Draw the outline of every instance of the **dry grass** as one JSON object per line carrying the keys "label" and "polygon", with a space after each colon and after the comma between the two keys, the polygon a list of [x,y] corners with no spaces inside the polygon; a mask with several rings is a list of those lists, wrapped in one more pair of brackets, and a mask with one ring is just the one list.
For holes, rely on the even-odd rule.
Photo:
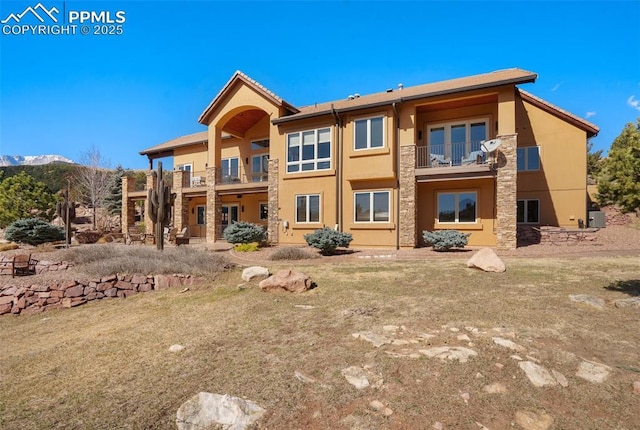
{"label": "dry grass", "polygon": [[198,276],[208,276],[215,275],[229,266],[227,262],[222,256],[188,247],[180,247],[168,248],[161,252],[152,247],[140,246],[130,246],[115,244],[98,244],[94,245],[85,245],[60,252],[59,259],[75,263],[78,268],[84,272],[99,276],[104,276],[116,273],[161,274],[183,273]]}
{"label": "dry grass", "polygon": [[312,254],[300,248],[290,247],[281,247],[270,253],[268,259],[276,261],[279,260],[302,260],[314,258],[317,258],[317,255]]}
{"label": "dry grass", "polygon": [[[448,429],[475,429],[477,421],[492,429],[513,428],[515,411],[544,411],[554,417],[554,429],[640,429],[637,411],[638,394],[633,393],[632,382],[640,379],[640,333],[637,329],[638,309],[612,307],[612,300],[630,297],[626,291],[607,287],[639,283],[640,257],[563,259],[507,260],[508,272],[498,275],[465,268],[462,260],[328,264],[297,263],[296,268],[310,275],[319,287],[301,295],[273,295],[262,292],[255,286],[239,289],[240,269],[221,274],[214,284],[198,286],[183,294],[170,290],[140,294],[124,300],[95,302],[81,307],[30,316],[0,318],[0,427],[4,429],[174,429],[176,409],[199,390],[250,398],[268,410],[258,428],[271,429],[429,429],[438,420]],[[392,358],[384,352],[408,347],[387,345],[378,349],[350,334],[367,330],[380,331],[387,324],[407,326],[401,337],[414,338],[420,333],[434,333],[431,346],[467,344],[456,339],[461,332],[469,335],[479,356],[464,364],[427,359]],[[548,368],[558,370],[569,379],[569,387],[535,388],[509,357],[512,352],[493,344],[494,327],[515,333],[513,339]],[[357,391],[339,373],[344,367],[367,365],[384,379],[383,388]],[[574,376],[581,358],[605,363],[614,370],[604,384],[592,384]],[[592,294],[608,302],[604,312],[569,301],[568,294]],[[389,418],[367,406],[373,399],[382,401],[395,411]],[[482,387],[497,381],[507,386],[508,394],[486,394]],[[293,377],[296,369],[318,382],[306,385]],[[177,343],[187,346],[181,353],[168,353],[169,346]],[[471,394],[468,404],[460,397],[462,391]],[[478,334],[465,330],[465,326],[478,328]],[[429,348],[426,342],[409,348]],[[272,271],[285,265],[273,263]]]}

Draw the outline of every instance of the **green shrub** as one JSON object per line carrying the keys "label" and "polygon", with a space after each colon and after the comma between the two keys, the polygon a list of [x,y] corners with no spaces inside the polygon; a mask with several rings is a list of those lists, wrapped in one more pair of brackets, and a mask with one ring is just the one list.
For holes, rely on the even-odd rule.
{"label": "green shrub", "polygon": [[428,245],[432,245],[435,251],[448,251],[452,248],[463,248],[468,242],[468,238],[471,233],[462,233],[456,230],[440,230],[432,232],[423,231],[423,238]]}
{"label": "green shrub", "polygon": [[253,242],[257,242],[259,243],[264,241],[266,237],[266,232],[263,227],[255,224],[241,221],[228,225],[223,234],[223,237],[230,243],[236,244],[239,243],[245,244]]}
{"label": "green shrub", "polygon": [[16,221],[9,225],[5,232],[5,238],[11,241],[21,243],[26,243],[32,245],[38,245],[43,243],[57,241],[66,239],[64,230],[60,227],[55,226],[37,218],[24,218]]}
{"label": "green shrub", "polygon": [[234,250],[238,252],[254,252],[258,250],[259,249],[259,245],[256,241],[251,243],[245,243],[237,244],[234,246]]}
{"label": "green shrub", "polygon": [[275,250],[268,258],[270,260],[300,260],[314,258],[317,256],[310,254],[306,251],[302,249],[293,247],[283,247]]}
{"label": "green shrub", "polygon": [[314,233],[304,235],[304,238],[309,245],[319,249],[323,255],[332,255],[338,247],[343,247],[347,248],[352,240],[352,234],[342,232],[326,227],[325,228],[314,231]]}

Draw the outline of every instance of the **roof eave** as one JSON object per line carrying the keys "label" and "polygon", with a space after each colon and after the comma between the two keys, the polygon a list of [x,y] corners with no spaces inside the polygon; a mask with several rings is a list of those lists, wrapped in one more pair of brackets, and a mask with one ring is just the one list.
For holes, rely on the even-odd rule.
{"label": "roof eave", "polygon": [[[537,74],[531,74],[523,77],[507,79],[488,83],[472,85],[420,94],[372,103],[362,104],[350,107],[335,109],[335,113],[344,113],[359,110],[378,107],[415,100],[428,97],[432,97],[489,88],[513,84],[512,85],[536,82]],[[325,109],[325,110],[304,114],[299,114],[272,119],[274,125],[331,114],[334,109]]]}
{"label": "roof eave", "polygon": [[[154,155],[162,153],[170,153],[168,156],[172,155],[173,150],[184,147],[189,146],[201,144],[208,144],[208,139],[203,139],[205,140],[201,140],[179,144],[172,146],[157,149],[149,148],[139,152],[140,155],[148,155],[146,156]],[[161,155],[164,156],[166,155]]]}

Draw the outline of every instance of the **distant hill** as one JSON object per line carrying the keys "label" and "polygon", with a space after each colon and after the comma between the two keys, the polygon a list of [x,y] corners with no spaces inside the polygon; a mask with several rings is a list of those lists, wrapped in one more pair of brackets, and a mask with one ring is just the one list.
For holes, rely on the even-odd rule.
{"label": "distant hill", "polygon": [[60,155],[42,155],[32,156],[10,155],[0,155],[0,167],[13,166],[38,165],[44,165],[52,163],[62,163],[75,164],[75,162],[67,158]]}
{"label": "distant hill", "polygon": [[0,181],[7,178],[18,174],[23,171],[38,181],[45,183],[50,192],[56,193],[67,186],[67,179],[72,177],[77,165],[63,162],[50,162],[52,163],[41,165],[26,165],[4,166],[0,166],[0,172],[3,172],[0,176]]}

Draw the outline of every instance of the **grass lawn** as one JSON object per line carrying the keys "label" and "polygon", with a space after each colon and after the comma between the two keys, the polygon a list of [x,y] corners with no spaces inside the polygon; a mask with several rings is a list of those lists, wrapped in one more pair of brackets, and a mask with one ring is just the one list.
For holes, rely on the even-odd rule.
{"label": "grass lawn", "polygon": [[[332,264],[274,262],[269,268],[293,267],[310,275],[318,287],[303,294],[266,294],[252,282],[241,287],[240,268],[218,276],[215,282],[192,287],[182,294],[179,288],[140,294],[126,299],[96,301],[77,308],[51,311],[36,315],[0,318],[0,429],[174,429],[177,407],[201,390],[247,398],[268,410],[257,426],[264,429],[430,429],[439,421],[445,429],[520,428],[515,413],[528,412],[552,417],[554,429],[640,429],[639,393],[634,393],[633,381],[640,381],[640,308],[616,308],[613,301],[631,297],[635,289],[640,290],[640,257],[598,258],[506,259],[507,273],[492,274],[466,268],[460,259],[416,262],[384,261]],[[519,367],[514,353],[565,375],[569,386],[535,387]],[[458,345],[473,349],[478,355],[465,363],[428,358],[398,357],[432,347]],[[591,383],[575,375],[583,359],[610,366],[610,376],[602,383]],[[372,381],[382,380],[381,384],[357,391],[340,373],[349,366],[366,366]],[[369,330],[397,341],[377,348],[351,334]],[[604,310],[568,300],[570,294],[588,294],[605,300]],[[524,347],[517,353],[492,342],[497,335]],[[393,411],[389,416],[369,406],[376,399]],[[498,382],[506,392],[489,394],[485,387]],[[303,383],[293,375],[297,371],[316,381]],[[187,347],[177,354],[167,351],[175,343]]]}

